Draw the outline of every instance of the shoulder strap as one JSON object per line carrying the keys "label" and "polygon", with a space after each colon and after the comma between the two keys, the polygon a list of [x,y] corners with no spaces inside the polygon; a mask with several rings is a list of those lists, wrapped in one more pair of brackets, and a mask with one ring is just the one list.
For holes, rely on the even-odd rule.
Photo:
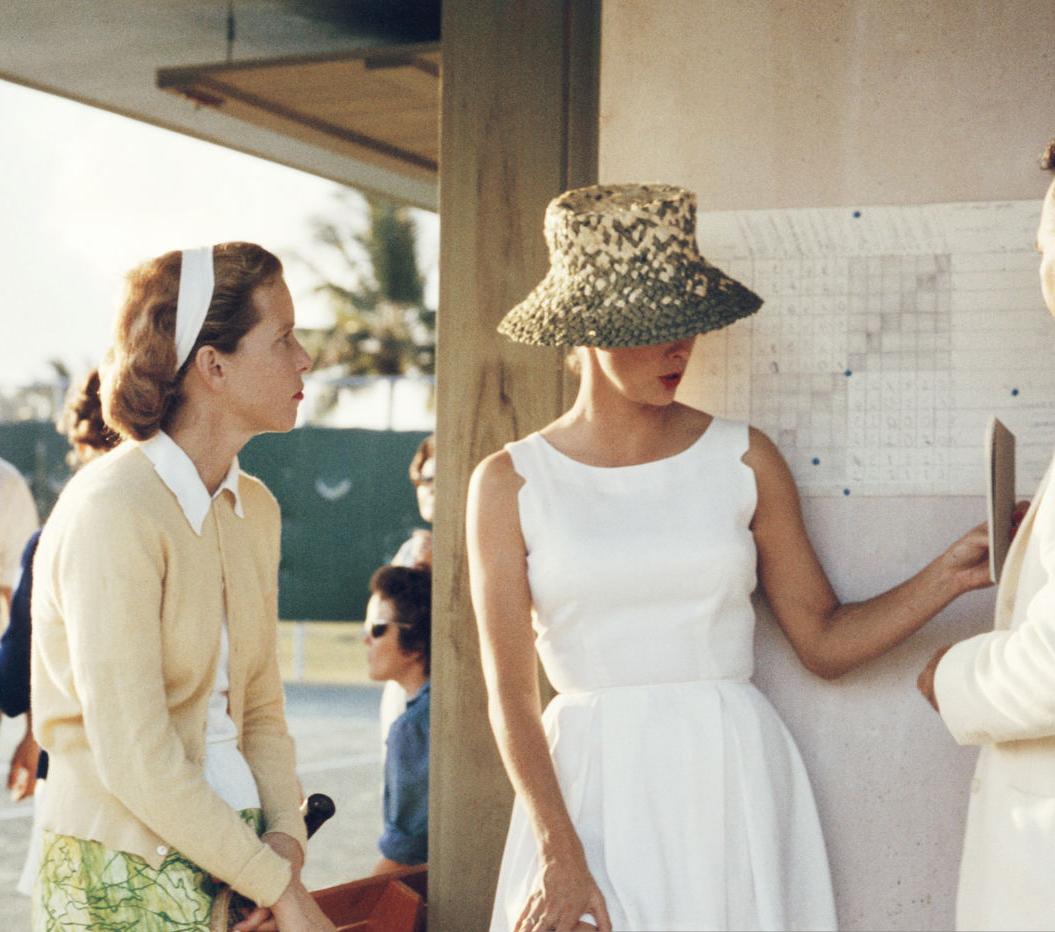
{"label": "shoulder strap", "polygon": [[537,432],[535,432],[519,440],[505,444],[504,448],[512,458],[515,471],[528,482],[537,476],[540,468],[540,457],[546,452],[539,447],[545,442]]}
{"label": "shoulder strap", "polygon": [[743,421],[726,419],[715,415],[701,442],[701,448],[713,450],[720,448],[726,449],[733,458],[740,459],[748,451],[750,439],[749,434],[749,425]]}

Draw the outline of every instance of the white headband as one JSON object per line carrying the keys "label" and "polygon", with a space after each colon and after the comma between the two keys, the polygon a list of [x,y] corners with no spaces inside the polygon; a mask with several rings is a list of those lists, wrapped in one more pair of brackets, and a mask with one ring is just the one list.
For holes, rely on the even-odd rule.
{"label": "white headband", "polygon": [[176,315],[175,338],[178,371],[188,357],[199,335],[211,302],[214,286],[213,251],[211,246],[181,251],[182,258]]}

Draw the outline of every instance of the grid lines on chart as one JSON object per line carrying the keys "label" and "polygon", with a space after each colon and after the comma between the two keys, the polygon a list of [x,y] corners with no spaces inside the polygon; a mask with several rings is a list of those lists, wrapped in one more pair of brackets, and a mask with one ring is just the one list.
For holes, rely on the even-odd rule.
{"label": "grid lines on chart", "polygon": [[[783,451],[804,494],[812,495],[980,494],[984,489],[981,449],[985,423],[994,412],[1019,436],[1019,481],[1022,488],[1040,479],[1055,440],[1055,377],[1049,364],[1055,330],[1040,301],[1034,254],[1029,250],[1036,211],[1034,203],[993,205],[938,205],[857,211],[858,226],[847,222],[849,212],[830,210],[756,212],[711,216],[701,226],[701,245],[709,234],[727,253],[711,259],[766,298],[760,314],[699,340],[694,363],[701,406],[748,421],[767,433]],[[753,234],[762,229],[765,249],[783,255],[752,255]]]}

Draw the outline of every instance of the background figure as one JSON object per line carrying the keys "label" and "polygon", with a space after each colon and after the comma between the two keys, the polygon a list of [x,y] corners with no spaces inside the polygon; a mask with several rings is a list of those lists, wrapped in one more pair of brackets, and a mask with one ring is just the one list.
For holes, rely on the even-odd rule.
{"label": "background figure", "polygon": [[28,485],[17,468],[5,460],[0,459],[0,632],[7,623],[12,593],[19,570],[20,557],[28,539],[39,526],[37,509]]}
{"label": "background figure", "polygon": [[[21,572],[13,594],[10,623],[0,640],[0,710],[9,717],[27,713],[25,734],[15,750],[10,763],[7,787],[16,802],[39,791],[47,774],[47,754],[41,751],[32,733],[32,714],[30,706],[30,671],[32,564],[40,534],[36,532],[31,537],[22,555]],[[83,465],[116,446],[121,438],[106,426],[102,418],[98,370],[92,370],[70,396],[57,427],[67,438],[71,446],[71,467]],[[27,859],[18,886],[20,892],[30,896],[41,849],[41,832],[35,818]]]}
{"label": "background figure", "polygon": [[[415,488],[419,512],[423,520],[431,525],[434,516],[435,496],[435,435],[430,435],[421,442],[409,466],[409,478]],[[392,561],[394,566],[421,566],[432,568],[432,533],[430,529],[419,528],[414,530],[410,536],[400,547]],[[406,709],[407,698],[404,689],[394,680],[388,680],[383,690],[379,715],[383,761],[386,753],[388,733],[393,723]]]}
{"label": "background figure", "polygon": [[39,927],[170,927],[206,932],[222,883],[259,905],[237,928],[257,928],[272,919],[281,931],[334,930],[299,880],[306,838],[292,741],[286,727],[276,645],[280,517],[276,502],[261,482],[241,472],[236,455],[255,434],[293,428],[310,360],[294,335],[294,307],[277,258],[255,244],[228,243],[162,255],[132,271],[100,388],[105,418],[127,441],[77,473],[65,487],[42,533],[34,566],[32,672],[33,733],[49,754],[50,791],[42,802],[44,845],[35,893],[35,924]]}
{"label": "background figure", "polygon": [[384,764],[383,833],[379,840],[382,857],[374,872],[380,872],[428,862],[428,803],[431,603],[431,572],[428,568],[385,566],[376,571],[370,582],[371,594],[363,632],[368,652],[368,668],[371,679],[397,682],[407,697],[406,709],[392,724],[388,734],[388,747]]}
{"label": "background figure", "polygon": [[[922,693],[940,713],[952,736],[961,744],[981,746],[971,790],[957,898],[957,929],[1055,929],[1055,893],[1050,870],[1055,860],[1055,561],[1055,492],[1052,488],[1054,465],[1049,467],[1011,544],[1000,579],[994,630],[937,650],[917,682]],[[1043,201],[1035,248],[1041,253],[1041,288],[1049,312],[1055,316],[1055,180],[1051,181]],[[1045,152],[1043,167],[1055,174],[1055,140]]]}
{"label": "background figure", "polygon": [[[421,443],[417,449],[408,469],[410,481],[415,488],[419,512],[423,520],[431,525],[434,517],[435,495],[435,435],[429,435]],[[419,528],[414,530],[411,535],[400,547],[392,561],[393,566],[432,566],[432,533],[430,529]]]}

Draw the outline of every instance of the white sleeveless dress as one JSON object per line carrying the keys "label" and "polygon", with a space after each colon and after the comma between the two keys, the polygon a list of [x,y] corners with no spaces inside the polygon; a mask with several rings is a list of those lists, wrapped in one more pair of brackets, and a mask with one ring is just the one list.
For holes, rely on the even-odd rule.
{"label": "white sleeveless dress", "polygon": [[[676,456],[640,465],[611,468],[586,466],[560,453],[537,433],[505,446],[525,483],[519,493],[520,520],[527,548],[537,650],[550,681],[558,692],[542,716],[563,797],[616,930],[642,932],[759,929],[834,929],[836,920],[826,851],[808,778],[792,738],[768,701],[752,684],[756,551],[749,527],[757,500],[753,471],[740,460],[748,447],[748,425],[716,418],[697,442]],[[538,878],[537,847],[523,805],[516,800],[502,863],[490,932],[511,930]]]}

